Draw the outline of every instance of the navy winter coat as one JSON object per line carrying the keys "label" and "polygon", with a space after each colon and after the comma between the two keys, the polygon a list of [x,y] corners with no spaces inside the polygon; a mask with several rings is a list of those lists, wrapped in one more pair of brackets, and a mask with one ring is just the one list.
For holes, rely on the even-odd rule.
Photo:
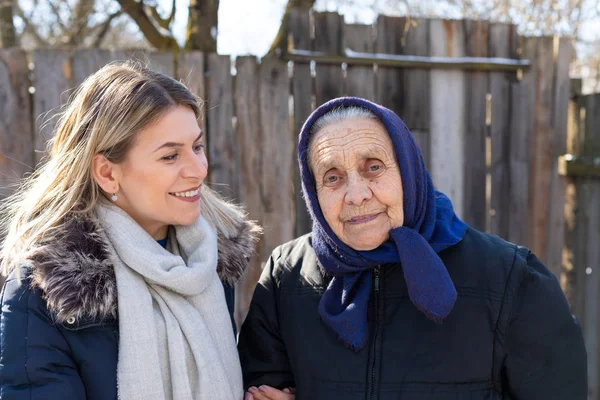
{"label": "navy winter coat", "polygon": [[321,274],[311,242],[311,235],[306,235],[276,249],[267,263],[253,297],[249,312],[240,332],[239,345],[245,388],[266,384],[280,388],[296,387],[296,400],[556,400],[585,400],[587,396],[586,356],[580,327],[572,316],[565,298],[555,277],[532,253],[493,236],[469,229],[463,241],[439,253],[459,294],[452,311],[442,324],[434,324],[410,302],[401,264],[383,265],[375,275],[369,306],[369,341],[363,350],[355,352],[345,347],[320,319],[317,309],[322,294],[331,279]]}
{"label": "navy winter coat", "polygon": [[[87,220],[68,224],[63,233],[38,253],[32,267],[23,267],[21,285],[12,273],[4,284],[0,299],[0,400],[117,400],[118,320],[116,309],[116,284],[113,267],[107,261],[103,244],[93,232],[96,227]],[[239,276],[247,264],[247,255],[252,253],[254,246],[252,224],[240,226],[239,236],[230,240],[219,240],[219,272],[223,282]],[[229,310],[233,311],[233,288],[224,283]],[[77,319],[71,315],[84,315]]]}

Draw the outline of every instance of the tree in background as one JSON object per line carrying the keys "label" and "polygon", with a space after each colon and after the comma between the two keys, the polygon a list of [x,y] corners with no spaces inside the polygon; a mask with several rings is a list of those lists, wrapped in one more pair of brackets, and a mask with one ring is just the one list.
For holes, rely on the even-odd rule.
{"label": "tree in background", "polygon": [[0,48],[4,48],[13,47],[18,44],[14,22],[14,12],[15,4],[16,0],[0,0]]}

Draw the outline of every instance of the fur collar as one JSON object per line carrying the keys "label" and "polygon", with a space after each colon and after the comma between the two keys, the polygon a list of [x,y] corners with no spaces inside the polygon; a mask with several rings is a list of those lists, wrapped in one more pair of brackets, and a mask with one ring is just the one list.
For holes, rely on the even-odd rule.
{"label": "fur collar", "polygon": [[[31,288],[41,290],[52,318],[60,324],[74,318],[78,320],[82,318],[103,320],[117,318],[117,294],[114,268],[109,259],[106,238],[99,222],[91,216],[71,215],[67,221],[49,233],[43,243],[28,254],[31,266],[30,274]],[[222,281],[231,285],[239,279],[247,267],[250,257],[254,254],[260,228],[251,221],[240,220],[236,229],[237,233],[234,237],[228,238],[218,235],[218,274]]]}

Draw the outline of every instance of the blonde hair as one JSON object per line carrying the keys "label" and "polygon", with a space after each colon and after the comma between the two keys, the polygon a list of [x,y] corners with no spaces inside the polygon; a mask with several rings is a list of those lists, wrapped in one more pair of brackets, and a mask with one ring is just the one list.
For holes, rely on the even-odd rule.
{"label": "blonde hair", "polygon": [[[28,178],[24,180],[18,190],[3,202],[1,228],[6,237],[0,251],[0,271],[7,277],[15,268],[18,277],[20,265],[29,262],[28,253],[43,242],[45,236],[61,225],[69,213],[90,214],[103,194],[93,177],[91,168],[94,155],[100,153],[112,162],[119,163],[124,159],[134,142],[137,133],[156,121],[169,110],[181,105],[190,107],[199,119],[201,114],[202,101],[176,80],[134,62],[120,62],[107,65],[86,79],[73,95],[60,117],[54,137],[48,143],[49,158]],[[242,209],[226,201],[204,184],[201,195],[201,212],[225,238],[233,235],[244,213]]]}

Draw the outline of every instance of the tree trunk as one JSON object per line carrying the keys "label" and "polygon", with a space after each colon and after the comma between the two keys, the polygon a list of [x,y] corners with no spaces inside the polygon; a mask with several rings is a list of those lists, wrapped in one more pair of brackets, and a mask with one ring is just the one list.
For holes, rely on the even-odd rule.
{"label": "tree trunk", "polygon": [[268,54],[275,54],[283,52],[284,54],[287,50],[287,42],[288,24],[290,11],[293,9],[297,9],[308,10],[313,6],[316,0],[288,0],[279,30],[275,38],[270,47]]}
{"label": "tree trunk", "polygon": [[0,48],[5,48],[14,47],[18,45],[17,40],[16,33],[13,20],[14,9],[16,0],[0,0]]}
{"label": "tree trunk", "polygon": [[218,12],[219,4],[219,0],[190,0],[188,22],[186,34],[186,43],[185,48],[188,50],[198,50],[206,52],[217,52],[217,46]]}

